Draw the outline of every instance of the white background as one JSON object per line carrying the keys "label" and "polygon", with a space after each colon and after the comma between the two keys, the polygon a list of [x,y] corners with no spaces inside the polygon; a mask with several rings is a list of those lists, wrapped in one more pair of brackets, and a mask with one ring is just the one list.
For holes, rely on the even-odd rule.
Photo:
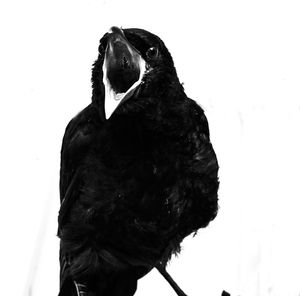
{"label": "white background", "polygon": [[[1,232],[0,271],[1,295],[50,296],[58,294],[58,240],[56,236],[56,223],[59,206],[58,185],[60,146],[65,127],[69,120],[91,101],[91,65],[96,58],[99,39],[112,25],[144,28],[160,36],[172,53],[180,80],[184,83],[187,94],[198,101],[205,110],[210,124],[211,136],[220,164],[220,210],[217,219],[194,238],[185,239],[181,255],[171,261],[168,270],[188,295],[220,296],[223,289],[236,296],[296,296],[300,295],[300,241],[299,237],[300,215],[299,189],[300,145],[300,12],[298,1],[282,0],[238,1],[230,0],[168,1],[164,0],[138,1],[54,0],[50,1],[12,0],[0,3],[0,57],[1,199],[0,218]],[[153,271],[139,282],[137,296],[158,295],[176,295],[157,272]]]}

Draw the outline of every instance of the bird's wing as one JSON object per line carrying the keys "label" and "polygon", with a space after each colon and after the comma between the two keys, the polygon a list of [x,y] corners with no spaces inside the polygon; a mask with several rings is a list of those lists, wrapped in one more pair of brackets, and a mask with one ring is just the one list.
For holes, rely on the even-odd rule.
{"label": "bird's wing", "polygon": [[71,120],[66,129],[62,144],[61,155],[60,184],[60,194],[61,206],[59,214],[59,229],[63,226],[63,222],[66,217],[67,213],[71,208],[78,193],[80,175],[81,171],[80,167],[83,156],[84,156],[89,148],[89,145],[97,128],[101,125],[97,109],[92,104],[87,107]]}
{"label": "bird's wing", "polygon": [[188,226],[184,231],[187,235],[195,231],[199,228],[205,227],[209,222],[215,218],[218,208],[218,200],[217,193],[219,184],[218,177],[218,171],[219,167],[216,155],[210,140],[209,125],[203,110],[194,100],[188,100],[190,118],[193,122],[193,127],[187,134],[185,147],[188,158],[185,163],[184,177],[182,176],[181,186],[184,188],[184,193],[187,202],[185,212],[187,214],[182,221],[182,224]]}
{"label": "bird's wing", "polygon": [[172,159],[177,159],[176,178],[174,184],[168,188],[168,196],[166,202],[167,206],[172,218],[172,223],[175,233],[179,234],[179,242],[185,237],[203,227],[206,227],[209,222],[215,218],[218,208],[218,200],[217,196],[218,184],[218,162],[212,145],[210,139],[208,122],[203,110],[195,101],[188,99],[181,106],[181,111],[184,120],[181,125],[184,133],[177,145],[176,150],[176,158],[172,155]]}
{"label": "bird's wing", "polygon": [[[58,220],[58,236],[63,231],[64,227],[68,220],[69,213],[76,201],[79,195],[81,168],[81,162],[85,154],[87,153],[95,132],[101,124],[97,109],[91,104],[87,107],[71,120],[66,129],[62,144],[61,155],[60,186],[60,195],[61,205]],[[68,271],[71,259],[65,254],[60,253],[60,261],[61,269],[60,273],[61,289],[61,293],[66,289],[74,289],[74,283],[68,279]]]}

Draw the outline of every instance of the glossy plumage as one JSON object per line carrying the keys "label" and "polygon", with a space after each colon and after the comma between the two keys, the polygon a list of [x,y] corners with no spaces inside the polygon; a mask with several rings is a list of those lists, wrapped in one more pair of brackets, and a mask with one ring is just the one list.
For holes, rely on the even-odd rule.
{"label": "glossy plumage", "polygon": [[[93,87],[92,103],[71,120],[66,129],[61,152],[61,164],[60,187],[61,204],[58,234],[61,240],[60,260],[61,264],[61,296],[76,295],[73,281],[85,285],[88,290],[85,295],[113,296],[122,295],[126,296],[133,295],[136,289],[136,281],[158,264],[165,265],[173,253],[180,252],[180,242],[188,235],[207,225],[217,215],[218,166],[216,156],[210,142],[208,125],[203,109],[185,95],[184,90],[177,77],[171,56],[162,41],[156,36],[146,31],[138,29],[123,29],[127,41],[136,48],[147,63],[148,71],[130,98],[120,105],[108,120],[105,120],[103,75],[102,68],[105,48],[110,35],[106,33],[100,41],[98,60],[94,63],[92,79]],[[158,48],[158,53],[155,58],[147,56],[147,50],[152,47]]]}

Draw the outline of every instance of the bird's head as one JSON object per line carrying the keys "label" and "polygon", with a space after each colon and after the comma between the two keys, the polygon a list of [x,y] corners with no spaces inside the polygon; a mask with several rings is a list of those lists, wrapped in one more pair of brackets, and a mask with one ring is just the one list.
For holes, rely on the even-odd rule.
{"label": "bird's head", "polygon": [[178,80],[176,72],[171,55],[160,38],[151,33],[141,29],[121,29],[117,27],[112,27],[109,32],[104,35],[100,41],[98,58],[94,64],[92,77],[93,89],[93,100],[100,104],[104,111],[107,120],[116,110],[125,110],[122,107],[129,105],[131,101],[137,101],[148,97],[160,99],[167,96],[166,92],[172,87],[183,88]]}

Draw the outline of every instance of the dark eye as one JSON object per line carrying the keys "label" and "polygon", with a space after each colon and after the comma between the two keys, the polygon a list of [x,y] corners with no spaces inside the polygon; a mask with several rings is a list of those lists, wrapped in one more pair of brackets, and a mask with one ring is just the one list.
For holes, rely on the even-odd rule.
{"label": "dark eye", "polygon": [[148,49],[146,53],[146,55],[149,59],[153,59],[157,57],[158,53],[158,49],[156,47],[152,47]]}

